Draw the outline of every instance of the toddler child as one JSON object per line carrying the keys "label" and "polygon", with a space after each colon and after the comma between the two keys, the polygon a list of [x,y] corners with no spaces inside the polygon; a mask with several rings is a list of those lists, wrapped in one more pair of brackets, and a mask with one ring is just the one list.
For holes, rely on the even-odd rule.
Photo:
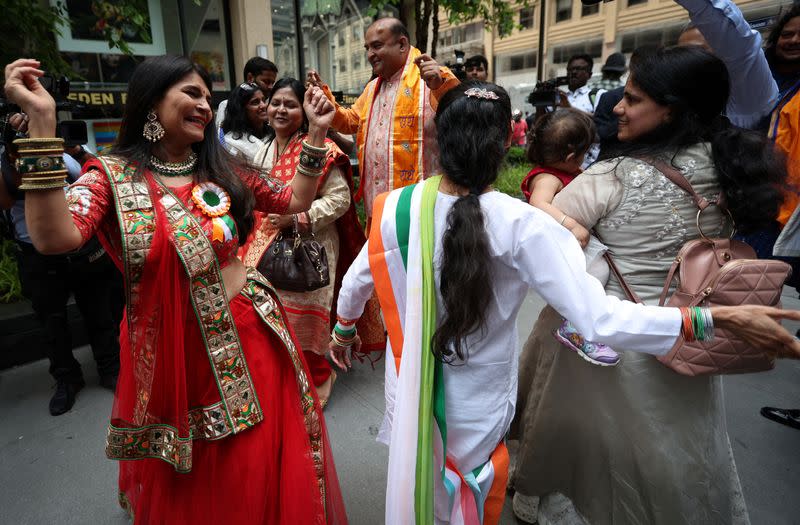
{"label": "toddler child", "polygon": [[[528,137],[527,157],[535,166],[522,182],[522,191],[530,204],[546,212],[562,225],[571,231],[584,249],[587,265],[587,271],[605,285],[609,276],[609,268],[602,256],[607,249],[601,242],[591,235],[585,227],[561,211],[552,204],[554,197],[579,174],[586,154],[595,139],[596,132],[592,118],[588,114],[573,108],[564,108],[543,115],[533,126]],[[591,363],[602,366],[615,366],[619,361],[619,355],[606,345],[585,340],[566,318],[554,334],[556,339]]]}

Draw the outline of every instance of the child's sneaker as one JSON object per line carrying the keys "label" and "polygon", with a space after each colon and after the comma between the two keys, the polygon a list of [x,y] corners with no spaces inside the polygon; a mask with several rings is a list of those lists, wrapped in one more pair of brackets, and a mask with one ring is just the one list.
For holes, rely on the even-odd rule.
{"label": "child's sneaker", "polygon": [[605,344],[588,341],[583,337],[569,321],[565,319],[562,324],[554,333],[554,337],[562,344],[578,353],[581,357],[595,365],[604,366],[614,366],[619,363],[620,358],[618,354]]}

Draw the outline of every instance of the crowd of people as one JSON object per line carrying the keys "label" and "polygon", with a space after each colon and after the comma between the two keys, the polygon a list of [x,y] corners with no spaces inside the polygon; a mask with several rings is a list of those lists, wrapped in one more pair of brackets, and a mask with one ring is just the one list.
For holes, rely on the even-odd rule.
{"label": "crowd of people", "polygon": [[[627,66],[621,53],[607,58],[601,82],[591,83],[593,58],[578,54],[567,63],[569,83],[556,108],[525,122],[502,87],[488,82],[488,60],[478,55],[467,60],[465,83],[411,44],[408,30],[395,18],[378,19],[367,28],[364,45],[375,76],[350,108],[339,105],[321,75],[310,70],[304,80],[280,77],[274,63],[256,57],[246,63],[244,81],[214,113],[209,75],[183,56],[152,56],[138,65],[130,80],[123,124],[111,154],[97,157],[66,151],[55,135],[56,104],[40,83],[41,63],[22,58],[5,67],[5,95],[23,109],[12,123],[25,136],[4,157],[0,204],[13,209],[20,246],[20,265],[36,311],[52,336],[51,372],[59,385],[50,407],[53,416],[68,411],[85,382],[59,330],[68,288],[53,294],[53,278],[97,291],[78,302],[86,321],[95,326],[91,342],[103,385],[115,391],[105,453],[120,462],[119,502],[137,523],[203,523],[217,515],[232,523],[347,523],[323,413],[337,377],[330,362],[345,371],[358,359],[383,350],[386,412],[377,437],[389,447],[385,523],[498,524],[508,488],[514,489],[513,512],[524,522],[581,525],[652,523],[750,523],[726,429],[720,375],[680,376],[657,361],[679,341],[711,341],[721,329],[774,358],[800,358],[800,341],[779,325],[782,319],[800,320],[800,312],[757,306],[657,307],[666,276],[682,244],[701,235],[738,235],[765,257],[776,255],[798,267],[797,152],[796,107],[800,102],[800,8],[781,17],[765,49],[731,0],[678,0],[692,19],[677,46],[637,49]],[[318,287],[283,289],[272,285],[270,270],[284,238],[290,255],[311,240],[318,251],[315,270],[330,277]],[[524,144],[532,169],[521,183],[525,201],[492,190],[511,144]],[[515,319],[530,289],[547,302],[520,353]],[[726,203],[698,215],[694,199],[665,175],[663,165],[681,173],[700,194]],[[767,417],[800,427],[800,412],[765,408]],[[642,303],[626,301],[625,284],[609,275],[609,256]],[[349,156],[355,144],[360,172],[355,184]],[[519,441],[513,462],[506,445],[508,439]],[[361,225],[355,209],[363,201],[366,221]],[[760,96],[744,96],[756,81]]]}

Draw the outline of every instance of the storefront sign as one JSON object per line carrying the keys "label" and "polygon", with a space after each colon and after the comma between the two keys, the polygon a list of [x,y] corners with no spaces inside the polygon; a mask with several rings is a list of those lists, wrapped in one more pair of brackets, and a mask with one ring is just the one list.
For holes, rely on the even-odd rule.
{"label": "storefront sign", "polygon": [[127,98],[127,92],[123,91],[98,90],[96,91],[71,91],[67,98],[74,104],[73,111],[73,117],[82,119],[103,118],[121,118]]}

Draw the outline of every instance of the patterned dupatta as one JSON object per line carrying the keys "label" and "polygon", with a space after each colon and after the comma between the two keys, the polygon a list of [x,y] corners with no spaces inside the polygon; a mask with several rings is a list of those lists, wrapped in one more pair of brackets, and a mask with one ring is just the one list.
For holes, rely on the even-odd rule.
{"label": "patterned dupatta", "polygon": [[381,195],[375,202],[374,225],[370,233],[369,254],[370,267],[389,333],[396,371],[395,381],[387,381],[387,389],[393,388],[394,407],[387,403],[387,411],[392,412],[388,475],[386,495],[386,523],[394,525],[433,525],[435,516],[455,524],[477,525],[481,523],[496,523],[502,509],[507,478],[508,455],[504,444],[500,444],[486,463],[470,472],[462,473],[447,455],[447,430],[443,363],[432,356],[431,341],[437,326],[436,289],[433,264],[435,239],[434,224],[434,209],[441,176],[437,176],[415,185]]}
{"label": "patterned dupatta", "polygon": [[[339,249],[334,286],[334,293],[330,316],[332,329],[336,319],[336,304],[343,277],[366,241],[363,229],[360,225],[353,198],[345,214],[336,220],[335,224],[339,238]],[[386,348],[386,336],[377,301],[373,299],[369,301],[357,327],[362,339],[361,355],[356,357],[366,357],[374,362]],[[245,245],[240,251],[240,256],[247,266],[256,266],[279,231],[267,223],[265,214],[257,213],[255,226]],[[282,153],[272,166],[271,177],[289,185],[295,174],[302,148],[302,142],[308,135],[298,133],[292,137]],[[322,188],[332,168],[338,168],[345,179],[352,197],[354,185],[349,157],[341,151],[333,141],[326,137],[325,144],[329,148],[323,168],[323,175],[318,182],[318,188]]]}
{"label": "patterned dupatta", "polygon": [[[395,99],[393,115],[388,132],[389,140],[388,163],[390,174],[390,188],[398,188],[418,182],[424,178],[424,150],[423,133],[426,116],[431,112],[430,103],[430,93],[421,77],[420,72],[414,61],[422,52],[412,46],[402,74]],[[364,90],[368,97],[366,103],[368,109],[362,117],[357,134],[359,166],[365,166],[365,154],[370,121],[375,97],[384,81],[379,77],[370,82]],[[354,197],[359,202],[363,196],[363,183]],[[326,90],[329,98],[333,99],[331,92]]]}
{"label": "patterned dupatta", "polygon": [[[130,353],[133,367],[132,384],[121,376],[107,439],[106,454],[111,459],[159,458],[169,463],[179,472],[190,472],[192,465],[192,439],[216,440],[244,431],[263,420],[263,414],[252,383],[228,301],[216,255],[198,220],[170,190],[145,171],[143,179],[134,178],[137,165],[108,157],[96,159],[94,167],[104,172],[110,181],[120,230],[126,287],[126,324],[120,341],[124,358]],[[302,361],[286,326],[280,306],[267,282],[255,272],[248,274],[248,282],[242,293],[252,301],[260,318],[281,340],[292,360],[300,393],[301,407],[313,447],[321,451],[320,423]],[[215,404],[188,409],[186,398],[183,365],[183,327],[192,314],[196,319],[220,397]],[[192,308],[184,312],[182,303],[188,303]],[[321,455],[314,460],[322,466]]]}

